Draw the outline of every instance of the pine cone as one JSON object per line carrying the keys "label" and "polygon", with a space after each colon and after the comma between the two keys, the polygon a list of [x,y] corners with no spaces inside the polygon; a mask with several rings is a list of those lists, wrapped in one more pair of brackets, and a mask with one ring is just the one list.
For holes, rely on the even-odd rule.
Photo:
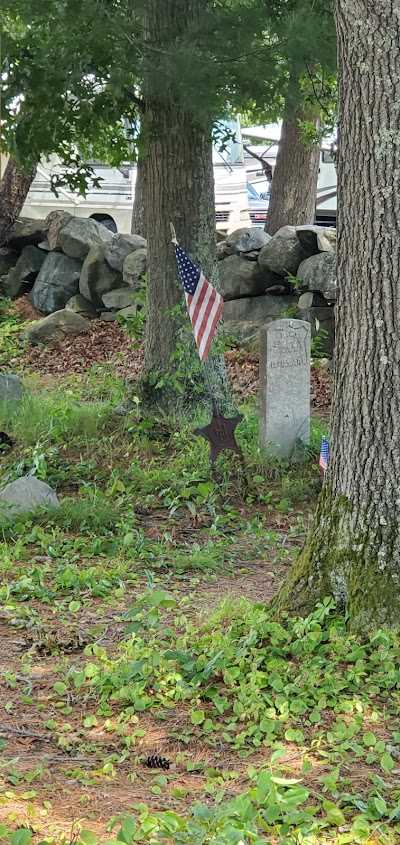
{"label": "pine cone", "polygon": [[166,758],[157,755],[153,755],[146,758],[145,762],[145,766],[151,769],[159,769],[168,770],[170,767],[170,761]]}

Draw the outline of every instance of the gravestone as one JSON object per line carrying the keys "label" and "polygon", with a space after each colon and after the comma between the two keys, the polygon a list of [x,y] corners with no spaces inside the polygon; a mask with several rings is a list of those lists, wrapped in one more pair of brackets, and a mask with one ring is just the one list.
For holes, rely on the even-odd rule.
{"label": "gravestone", "polygon": [[5,400],[8,401],[21,401],[23,394],[22,382],[18,376],[9,374],[0,374],[0,402]]}
{"label": "gravestone", "polygon": [[310,376],[311,328],[309,322],[293,319],[280,319],[261,329],[260,338],[260,446],[276,457],[283,458],[292,454],[299,442],[308,443],[310,432]]}

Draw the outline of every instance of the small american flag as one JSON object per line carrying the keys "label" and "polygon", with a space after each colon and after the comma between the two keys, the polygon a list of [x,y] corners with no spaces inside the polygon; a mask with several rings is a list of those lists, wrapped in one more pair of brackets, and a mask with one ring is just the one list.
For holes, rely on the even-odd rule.
{"label": "small american flag", "polygon": [[203,274],[193,263],[175,240],[174,245],[179,274],[183,285],[189,315],[194,333],[196,343],[201,361],[204,363],[207,359],[217,324],[223,309],[223,299],[213,286],[206,280]]}
{"label": "small american flag", "polygon": [[324,437],[322,437],[322,441],[321,445],[319,461],[319,467],[325,472],[327,471],[329,454],[329,444],[328,440]]}

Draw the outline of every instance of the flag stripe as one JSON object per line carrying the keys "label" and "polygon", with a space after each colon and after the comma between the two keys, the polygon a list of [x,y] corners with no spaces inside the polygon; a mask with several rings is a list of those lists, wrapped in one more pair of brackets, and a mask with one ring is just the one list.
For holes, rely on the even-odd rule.
{"label": "flag stripe", "polygon": [[175,243],[175,251],[179,272],[185,293],[186,303],[201,361],[206,362],[213,338],[223,307],[223,299],[213,286],[206,280],[203,274],[193,263],[179,246]]}

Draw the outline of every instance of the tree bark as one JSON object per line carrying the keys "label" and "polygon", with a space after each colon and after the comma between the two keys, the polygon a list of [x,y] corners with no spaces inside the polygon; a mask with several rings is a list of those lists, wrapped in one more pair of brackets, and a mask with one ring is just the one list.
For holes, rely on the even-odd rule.
{"label": "tree bark", "polygon": [[147,194],[148,188],[147,165],[148,160],[146,155],[139,155],[137,162],[137,169],[133,207],[132,211],[131,232],[147,239],[147,213],[148,199]]}
{"label": "tree bark", "polygon": [[298,225],[314,223],[320,151],[317,144],[305,145],[297,119],[305,116],[298,113],[292,117],[283,120],[282,125],[281,135],[272,183],[270,204],[266,227],[266,231],[271,235],[275,234],[280,228],[286,225]]}
{"label": "tree bark", "polygon": [[10,230],[14,222],[19,216],[36,173],[36,167],[27,174],[22,172],[18,163],[15,159],[10,158],[7,164],[2,178],[0,182],[0,247],[4,244],[7,239]]}
{"label": "tree bark", "polygon": [[[148,249],[147,278],[147,318],[144,365],[142,377],[144,408],[158,408],[176,414],[204,402],[204,369],[200,365],[184,303],[183,290],[178,275],[174,252],[171,242],[170,221],[175,227],[180,245],[203,272],[210,283],[218,285],[218,273],[216,253],[215,214],[211,130],[196,122],[195,112],[183,106],[179,99],[179,91],[155,97],[151,83],[157,51],[172,51],[208,4],[206,0],[146,0],[146,25],[147,39],[151,43],[153,64],[144,88],[148,142],[147,181],[147,227]],[[224,359],[220,356],[207,361],[208,373],[221,411],[232,406],[227,385]],[[171,316],[171,310],[182,306],[184,316]],[[177,370],[183,375],[180,384],[175,383]]]}
{"label": "tree bark", "polygon": [[400,620],[400,382],[399,289],[400,243],[399,232],[400,206],[400,20],[393,0],[334,0],[338,40],[340,134],[338,168],[339,213],[338,222],[338,299],[330,464],[314,523],[305,548],[278,596],[277,608],[307,612],[317,600],[332,594],[340,608],[347,610],[352,628],[363,633],[377,626],[392,626]]}

